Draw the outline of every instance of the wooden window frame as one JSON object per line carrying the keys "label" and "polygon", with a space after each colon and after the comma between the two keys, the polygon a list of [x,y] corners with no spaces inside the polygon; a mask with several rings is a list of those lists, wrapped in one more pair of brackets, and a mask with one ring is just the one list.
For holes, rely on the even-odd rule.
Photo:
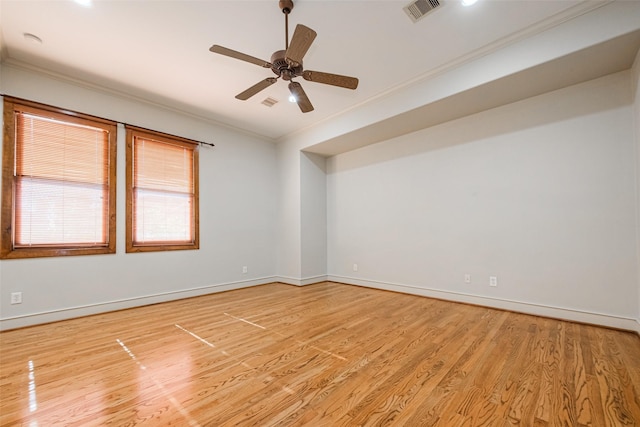
{"label": "wooden window frame", "polygon": [[[126,253],[183,250],[199,250],[199,142],[184,138],[142,128],[126,125],[126,242]],[[155,242],[143,243],[134,241],[134,172],[134,140],[136,136],[162,143],[186,147],[193,149],[193,215],[192,220],[193,234],[193,241],[185,243],[167,242]]]}
{"label": "wooden window frame", "polygon": [[[116,159],[117,123],[112,121],[43,104],[4,96],[3,125],[2,178],[0,221],[0,259],[7,259],[104,254],[111,254],[116,252]],[[73,245],[43,245],[31,247],[15,247],[14,240],[15,203],[14,199],[15,183],[14,176],[15,172],[16,140],[16,112],[27,112],[68,123],[93,126],[108,131],[108,201],[106,205],[107,230],[106,243],[99,246]]]}

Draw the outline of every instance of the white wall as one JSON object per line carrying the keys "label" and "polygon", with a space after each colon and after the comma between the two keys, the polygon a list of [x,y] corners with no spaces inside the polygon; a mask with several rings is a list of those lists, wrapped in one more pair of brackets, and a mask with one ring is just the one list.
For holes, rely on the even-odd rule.
{"label": "white wall", "polygon": [[326,159],[320,155],[300,152],[301,186],[301,278],[302,282],[325,280],[327,269],[327,236],[326,207]]}
{"label": "white wall", "polygon": [[300,144],[283,142],[277,145],[278,158],[279,190],[277,194],[278,204],[278,249],[277,270],[278,280],[288,284],[303,285],[325,280],[327,252],[326,239],[326,159],[316,154],[302,152]]}
{"label": "white wall", "polygon": [[[118,158],[118,252],[114,255],[0,261],[0,328],[11,327],[278,280],[301,285],[329,274],[329,279],[627,328],[640,324],[640,290],[637,227],[640,221],[636,198],[640,199],[640,177],[633,162],[640,166],[638,60],[634,72],[624,72],[477,114],[325,160],[303,151],[310,142],[303,134],[275,146],[258,138],[179,113],[5,64],[1,68],[0,92],[217,144],[215,148],[201,148],[201,250],[164,253],[124,254],[124,141],[120,136]],[[9,305],[9,293],[23,291],[24,304]],[[498,275],[498,288],[488,288],[488,275]],[[463,274],[472,274],[472,284],[463,283]]]}
{"label": "white wall", "polygon": [[279,187],[277,195],[278,204],[277,251],[277,273],[280,279],[286,283],[295,284],[300,284],[301,272],[301,214],[300,210],[301,198],[300,191],[301,187],[300,178],[300,156],[299,149],[286,143],[282,143],[277,145],[278,161],[278,183]]}
{"label": "white wall", "polygon": [[632,70],[632,92],[634,96],[634,118],[635,130],[636,152],[636,167],[637,189],[636,208],[638,217],[636,226],[637,228],[638,264],[638,269],[639,273],[637,295],[638,304],[636,317],[637,321],[636,329],[639,334],[640,332],[640,51],[638,51],[634,63]]}
{"label": "white wall", "polygon": [[[328,274],[330,279],[524,311],[633,329],[638,311],[638,283],[636,227],[636,189],[632,101],[629,89],[631,73],[627,71],[511,104],[330,158],[327,167]],[[488,287],[490,275],[498,276],[498,287]],[[471,274],[471,284],[464,283],[464,274]]]}
{"label": "white wall", "polygon": [[[275,144],[215,124],[120,96],[5,64],[2,71],[2,93],[104,117],[197,140],[215,143],[215,148],[200,147],[200,250],[151,253],[125,254],[125,155],[124,134],[120,131],[118,141],[117,201],[117,254],[111,255],[64,257],[0,261],[0,316],[3,329],[96,312],[274,281],[276,262],[276,228],[277,204],[274,196],[278,191],[277,155]],[[9,305],[9,294],[18,291],[23,292],[23,304]],[[248,274],[242,274],[242,266],[248,266]]]}

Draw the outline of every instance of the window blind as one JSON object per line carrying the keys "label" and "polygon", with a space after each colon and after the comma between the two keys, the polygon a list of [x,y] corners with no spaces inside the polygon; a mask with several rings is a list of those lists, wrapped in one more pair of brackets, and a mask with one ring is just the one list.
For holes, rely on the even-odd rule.
{"label": "window blind", "polygon": [[15,182],[15,218],[14,247],[51,246],[104,246],[108,245],[109,165],[109,132],[100,128],[43,117],[26,112],[16,111]]}
{"label": "window blind", "polygon": [[195,146],[191,144],[174,144],[140,136],[133,136],[133,244],[193,243],[195,238],[194,201],[195,196],[194,173],[194,156]]}

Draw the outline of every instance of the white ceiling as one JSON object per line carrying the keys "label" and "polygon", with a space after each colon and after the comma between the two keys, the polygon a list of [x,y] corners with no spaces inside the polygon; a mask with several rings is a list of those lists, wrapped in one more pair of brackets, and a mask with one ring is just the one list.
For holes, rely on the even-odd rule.
{"label": "white ceiling", "polygon": [[[298,22],[312,28],[319,34],[305,57],[305,69],[355,76],[360,79],[359,87],[353,91],[299,79],[316,110],[305,115],[287,101],[288,91],[285,82],[280,81],[246,101],[235,100],[235,95],[272,74],[270,70],[252,64],[209,52],[211,44],[218,44],[266,60],[276,51],[284,48],[284,17],[276,0],[201,0],[145,1],[93,0],[92,6],[84,7],[71,0],[0,0],[0,52],[5,62],[40,69],[159,104],[277,141],[303,129],[308,129],[354,111],[419,81],[431,78],[460,65],[605,5],[608,1],[556,0],[480,0],[473,6],[465,7],[457,0],[443,0],[441,6],[414,24],[402,9],[410,2],[403,0],[297,0],[290,16],[290,35]],[[281,101],[270,109],[260,103],[268,96]],[[42,39],[41,44],[31,42],[23,36],[27,32]]]}

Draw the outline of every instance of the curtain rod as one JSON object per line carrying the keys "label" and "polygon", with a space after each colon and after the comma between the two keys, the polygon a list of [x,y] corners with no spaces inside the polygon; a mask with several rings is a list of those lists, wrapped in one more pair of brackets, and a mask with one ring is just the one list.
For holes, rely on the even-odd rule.
{"label": "curtain rod", "polygon": [[195,144],[213,147],[215,147],[215,144],[207,142],[194,140],[187,138],[158,131],[130,124],[104,117],[97,116],[68,109],[38,102],[22,98],[17,97],[3,93],[0,93],[0,96],[5,97],[11,98],[16,100],[21,101],[32,103],[37,103],[44,106],[59,110],[63,110],[69,113],[77,114],[81,114],[86,116],[90,116],[94,117],[98,119],[105,120],[122,124],[126,127],[126,126],[135,127],[139,129],[157,133],[166,135],[170,137],[174,137],[181,138],[185,140],[189,140]]}
{"label": "curtain rod", "polygon": [[201,141],[193,140],[192,139],[174,135],[163,132],[150,129],[127,123],[122,123],[125,127],[129,127],[144,131],[161,135],[164,135],[168,137],[177,138],[196,144],[201,145],[205,145],[213,147],[216,146],[212,143],[205,142]]}

